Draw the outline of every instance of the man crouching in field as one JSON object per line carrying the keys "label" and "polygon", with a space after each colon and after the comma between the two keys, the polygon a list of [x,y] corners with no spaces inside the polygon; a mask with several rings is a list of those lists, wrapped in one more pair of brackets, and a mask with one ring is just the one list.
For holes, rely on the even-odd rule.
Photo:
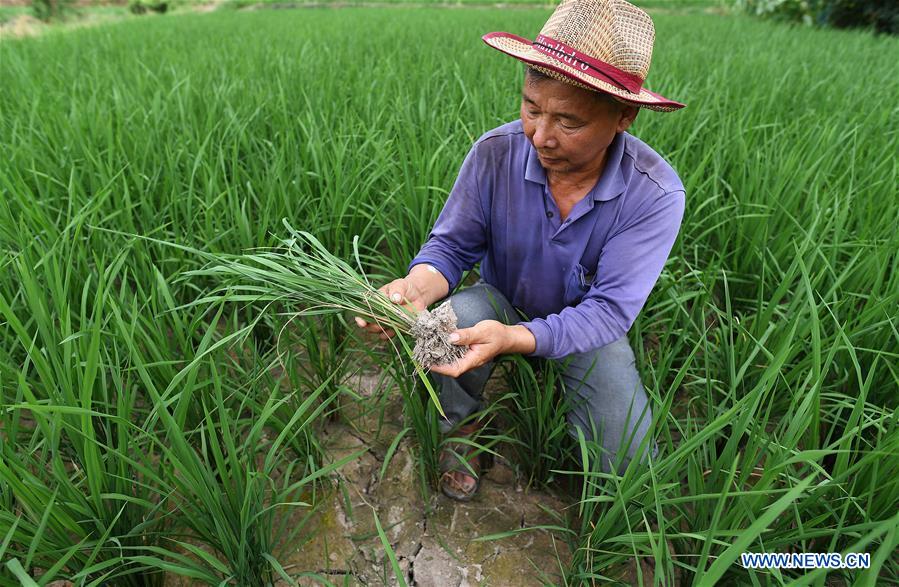
{"label": "man crouching in field", "polygon": [[[480,261],[481,280],[449,297],[459,322],[458,344],[471,346],[461,361],[431,369],[448,421],[441,421],[442,432],[462,436],[475,435],[480,424],[465,422],[481,408],[481,394],[499,354],[515,353],[565,362],[563,384],[571,409],[567,415],[572,435],[576,427],[603,447],[603,470],[631,461],[651,425],[652,413],[626,335],[658,278],[677,235],[685,207],[685,189],[672,167],[646,144],[626,132],[642,108],[668,112],[684,106],[641,87],[650,66],[654,31],[649,15],[623,0],[563,0],[533,43],[508,33],[491,33],[482,38],[489,45],[528,64],[522,91],[520,118],[481,135],[465,158],[451,193],[424,246],[410,264],[409,274],[380,288],[394,301],[422,310],[453,292],[464,273]],[[441,459],[441,489],[449,497],[464,500],[474,496],[480,481],[448,450]],[[466,457],[477,474],[481,467],[470,446],[458,442],[451,448]],[[394,334],[357,317],[359,326],[387,338]],[[516,308],[532,319],[521,322]]]}

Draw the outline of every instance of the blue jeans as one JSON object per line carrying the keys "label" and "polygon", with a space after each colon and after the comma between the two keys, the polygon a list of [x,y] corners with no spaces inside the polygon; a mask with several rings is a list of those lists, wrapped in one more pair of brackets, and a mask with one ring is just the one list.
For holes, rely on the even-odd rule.
{"label": "blue jeans", "polygon": [[[620,451],[626,451],[619,472],[632,460],[648,432],[652,418],[652,412],[635,363],[635,357],[626,335],[599,349],[555,360],[564,367],[561,382],[570,407],[567,416],[570,435],[577,437],[576,426],[581,429],[586,439],[598,442],[603,449],[602,470],[608,472]],[[482,392],[495,365],[495,360],[454,378],[436,373],[429,374],[448,419],[439,421],[441,430],[444,434],[482,408]],[[456,315],[458,328],[470,327],[483,320],[496,320],[512,325],[521,321],[518,314],[499,290],[479,280],[475,285],[465,288],[449,298]],[[652,443],[652,453],[657,455],[657,447]]]}

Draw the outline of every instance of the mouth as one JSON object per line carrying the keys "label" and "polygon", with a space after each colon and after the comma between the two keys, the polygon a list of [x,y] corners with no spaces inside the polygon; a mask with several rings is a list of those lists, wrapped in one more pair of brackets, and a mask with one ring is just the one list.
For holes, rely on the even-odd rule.
{"label": "mouth", "polygon": [[538,152],[538,157],[541,161],[553,163],[558,161],[561,159],[548,157],[543,155]]}

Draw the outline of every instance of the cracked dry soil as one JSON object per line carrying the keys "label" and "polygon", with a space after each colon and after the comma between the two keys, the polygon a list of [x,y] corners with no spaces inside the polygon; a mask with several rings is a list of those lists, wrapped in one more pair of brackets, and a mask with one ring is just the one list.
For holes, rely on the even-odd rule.
{"label": "cracked dry soil", "polygon": [[[560,560],[564,566],[571,557],[561,537],[542,530],[525,532],[510,538],[473,542],[474,538],[534,525],[558,523],[540,507],[559,512],[567,505],[555,496],[535,490],[525,490],[509,464],[500,458],[485,475],[478,495],[471,502],[459,503],[435,493],[423,501],[419,487],[419,477],[409,434],[403,438],[380,480],[380,471],[389,445],[402,428],[402,399],[398,391],[379,389],[379,374],[355,374],[347,383],[366,397],[380,396],[385,398],[384,418],[378,431],[378,410],[349,414],[350,425],[341,423],[330,424],[323,441],[331,457],[336,460],[365,448],[367,452],[340,470],[338,489],[308,521],[308,529],[316,531],[315,537],[281,560],[288,572],[315,571],[334,584],[377,586],[398,584],[374,524],[373,508],[376,512],[409,585],[425,587],[455,587],[479,585],[514,586],[561,584]],[[322,585],[319,580],[303,578],[301,585]]]}

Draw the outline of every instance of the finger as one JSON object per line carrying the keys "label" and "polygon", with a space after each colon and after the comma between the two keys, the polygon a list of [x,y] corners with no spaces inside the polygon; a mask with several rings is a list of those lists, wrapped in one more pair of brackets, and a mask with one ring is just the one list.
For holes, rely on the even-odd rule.
{"label": "finger", "polygon": [[435,365],[430,367],[431,372],[440,374],[455,378],[461,374],[455,366],[456,364],[451,365]]}
{"label": "finger", "polygon": [[408,297],[411,285],[407,280],[403,279],[391,283],[387,293],[390,300],[395,303],[401,303],[409,301]]}
{"label": "finger", "polygon": [[387,298],[391,301],[396,302],[402,299],[402,295],[398,288],[392,283],[386,286],[379,291]]}
{"label": "finger", "polygon": [[463,329],[457,329],[448,336],[450,342],[456,345],[469,345],[477,341],[477,338],[473,328],[467,328]]}
{"label": "finger", "polygon": [[394,302],[394,295],[397,290],[396,282],[391,282],[382,287],[378,290],[384,297]]}
{"label": "finger", "polygon": [[377,334],[382,333],[384,329],[376,323],[372,323],[365,326],[365,330],[370,333]]}
{"label": "finger", "polygon": [[395,295],[400,294],[400,288],[398,283],[399,279],[389,283],[379,290],[389,299],[392,301],[395,301]]}
{"label": "finger", "polygon": [[454,378],[463,374],[476,366],[471,358],[467,355],[452,363],[436,365],[431,366],[430,371],[449,376]]}
{"label": "finger", "polygon": [[374,334],[382,334],[386,332],[393,332],[391,329],[384,326],[377,322],[368,323],[364,330],[367,332]]}
{"label": "finger", "polygon": [[359,316],[355,316],[357,317],[354,317],[356,323],[360,328],[364,328],[367,326],[367,322]]}
{"label": "finger", "polygon": [[412,285],[409,281],[404,279],[403,281],[404,287],[403,285],[402,299],[406,302],[410,302],[409,297],[411,290]]}
{"label": "finger", "polygon": [[464,365],[457,362],[447,367],[448,374],[452,377],[455,378],[459,377],[463,374],[470,370],[470,366]]}

